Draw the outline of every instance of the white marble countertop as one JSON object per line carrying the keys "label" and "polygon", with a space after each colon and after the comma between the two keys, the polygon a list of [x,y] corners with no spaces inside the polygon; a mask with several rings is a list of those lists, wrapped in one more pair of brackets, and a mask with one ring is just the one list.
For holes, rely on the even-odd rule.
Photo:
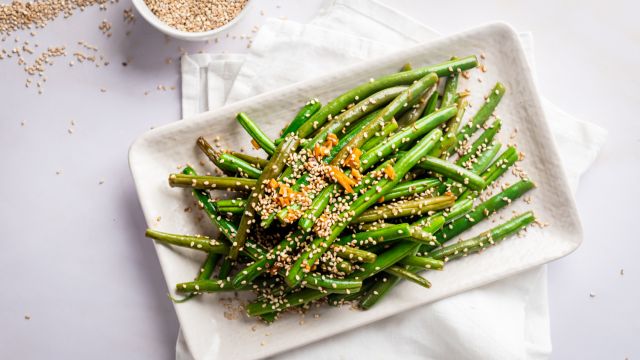
{"label": "white marble countertop", "polygon": [[[101,11],[95,6],[64,20],[58,19],[32,37],[25,31],[10,36],[0,47],[10,50],[26,40],[42,48],[65,45],[69,54],[81,49],[78,40],[94,45],[110,64],[98,68],[92,63],[69,65],[70,57],[54,59],[54,66],[47,66],[43,94],[38,95],[35,83],[25,89],[26,75],[14,58],[1,60],[0,152],[5,173],[0,182],[0,280],[4,289],[0,304],[0,358],[28,359],[55,358],[130,359],[173,359],[178,326],[151,242],[142,236],[145,226],[127,165],[127,150],[132,141],[148,128],[180,119],[179,87],[179,55],[181,47],[190,52],[244,52],[248,41],[239,38],[271,15],[304,22],[313,17],[322,1],[256,1],[248,16],[217,43],[198,44],[168,41],[139,17],[134,24],[124,24],[122,13],[131,3],[124,0]],[[577,199],[585,230],[585,242],[577,252],[548,266],[554,359],[632,359],[640,356],[639,263],[635,258],[640,250],[634,218],[640,198],[640,122],[633,110],[640,101],[640,77],[634,66],[640,63],[640,27],[636,19],[640,6],[631,2],[611,3],[562,1],[523,2],[489,1],[444,2],[397,0],[392,4],[446,34],[494,20],[504,20],[520,30],[532,30],[536,43],[535,58],[541,92],[558,106],[577,117],[602,125],[609,131],[609,139],[597,161],[581,181]],[[109,39],[97,28],[104,18],[114,25]]]}

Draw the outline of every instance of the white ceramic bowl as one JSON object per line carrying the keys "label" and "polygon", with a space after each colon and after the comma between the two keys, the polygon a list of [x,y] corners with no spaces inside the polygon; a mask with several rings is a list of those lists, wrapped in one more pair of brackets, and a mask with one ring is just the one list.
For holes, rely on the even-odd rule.
{"label": "white ceramic bowl", "polygon": [[190,41],[202,41],[210,39],[216,35],[230,28],[238,22],[240,18],[244,16],[251,2],[249,0],[244,8],[240,11],[236,17],[226,24],[215,29],[203,32],[189,32],[176,29],[163,22],[149,9],[144,0],[132,0],[133,5],[146,21],[147,21],[154,27],[165,34],[178,39]]}

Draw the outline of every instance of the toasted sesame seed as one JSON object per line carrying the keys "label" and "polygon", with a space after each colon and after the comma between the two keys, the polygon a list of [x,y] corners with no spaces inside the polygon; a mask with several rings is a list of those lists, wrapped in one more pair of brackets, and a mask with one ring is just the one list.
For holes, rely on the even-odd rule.
{"label": "toasted sesame seed", "polygon": [[236,17],[244,8],[249,0],[223,1],[174,0],[145,0],[146,4],[153,13],[162,21],[174,28],[182,31],[193,32],[201,32],[211,30],[222,26],[228,23]]}

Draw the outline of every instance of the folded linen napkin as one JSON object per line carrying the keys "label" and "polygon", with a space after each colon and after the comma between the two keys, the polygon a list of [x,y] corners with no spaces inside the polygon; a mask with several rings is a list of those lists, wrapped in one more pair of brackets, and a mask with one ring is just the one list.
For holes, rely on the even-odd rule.
{"label": "folded linen napkin", "polygon": [[[185,55],[182,60],[182,104],[184,117],[316,76],[353,63],[388,53],[397,49],[437,38],[436,32],[409,17],[375,1],[353,0],[329,1],[317,18],[306,24],[270,19],[259,31],[248,54],[211,55],[207,54]],[[283,354],[277,357],[295,359],[302,356],[320,359],[346,359],[399,357],[408,359],[443,358],[478,359],[535,359],[548,357],[551,350],[548,311],[546,266],[541,267],[369,325]],[[544,106],[572,187],[575,192],[579,177],[591,164],[605,138],[604,130],[594,125],[577,120],[544,100]],[[176,359],[193,359],[181,335],[177,341]],[[531,34],[522,34],[521,39],[531,62],[533,50]],[[294,56],[303,50],[305,57]],[[375,343],[375,347],[365,345]]]}

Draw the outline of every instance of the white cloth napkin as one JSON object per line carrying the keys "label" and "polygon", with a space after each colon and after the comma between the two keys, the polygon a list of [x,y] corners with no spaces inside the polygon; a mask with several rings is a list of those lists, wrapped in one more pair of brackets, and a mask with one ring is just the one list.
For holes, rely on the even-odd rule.
{"label": "white cloth napkin", "polygon": [[[434,39],[440,35],[424,25],[380,3],[362,0],[337,0],[330,2],[309,25],[271,19],[259,31],[248,54],[211,55],[207,54],[185,55],[182,60],[183,118],[295,82],[304,80],[359,61],[388,53],[399,48]],[[374,323],[351,332],[317,342],[278,356],[283,359],[295,359],[303,356],[315,359],[367,359],[390,358],[417,359],[546,359],[551,351],[548,310],[546,267],[542,266],[510,278]],[[606,135],[602,128],[574,119],[545,100],[544,105],[574,192],[580,175],[588,168],[600,149]],[[176,352],[176,359],[192,359],[184,339],[179,335]],[[530,34],[523,34],[521,38],[531,60],[533,42]]]}

